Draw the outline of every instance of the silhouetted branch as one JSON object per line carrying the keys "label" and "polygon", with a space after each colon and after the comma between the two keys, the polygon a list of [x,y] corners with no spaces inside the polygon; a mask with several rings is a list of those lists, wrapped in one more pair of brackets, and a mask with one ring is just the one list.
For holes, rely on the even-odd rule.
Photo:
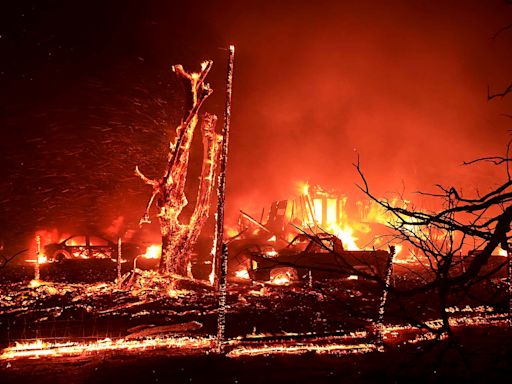
{"label": "silhouetted branch", "polygon": [[512,83],[511,83],[501,92],[497,92],[492,94],[490,93],[490,89],[488,86],[488,93],[487,98],[489,101],[497,97],[503,98],[507,95],[512,92]]}
{"label": "silhouetted branch", "polygon": [[7,257],[4,255],[0,255],[0,256],[3,260],[0,263],[0,269],[3,268],[17,256],[27,251],[28,251],[28,249],[24,249],[12,255]]}

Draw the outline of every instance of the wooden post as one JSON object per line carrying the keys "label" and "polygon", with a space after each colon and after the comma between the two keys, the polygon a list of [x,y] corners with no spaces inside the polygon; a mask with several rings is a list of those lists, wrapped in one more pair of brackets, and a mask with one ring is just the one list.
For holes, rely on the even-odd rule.
{"label": "wooden post", "polygon": [[213,277],[214,285],[219,289],[219,274],[223,261],[220,261],[224,254],[223,250],[224,220],[225,188],[226,182],[226,171],[228,151],[229,135],[231,112],[232,87],[233,77],[235,46],[230,44],[229,51],[229,55],[227,71],[227,86],[224,119],[224,123],[222,133],[223,138],[222,142],[220,158],[220,168],[218,180],[217,197],[218,200],[217,205],[215,232],[214,247],[214,254],[212,266],[213,270]]}
{"label": "wooden post", "polygon": [[41,252],[41,239],[39,235],[37,235],[36,238],[36,254],[34,275],[34,279],[35,281],[39,281],[40,279],[40,267],[39,260]]}
{"label": "wooden post", "polygon": [[122,273],[121,267],[122,267],[121,263],[122,257],[122,242],[121,237],[118,238],[117,261],[117,274],[118,288],[121,289],[122,283],[122,276],[121,271]]}
{"label": "wooden post", "polygon": [[226,314],[227,283],[227,264],[228,254],[227,245],[223,242],[222,249],[222,256],[221,261],[219,281],[219,305],[217,323],[217,353],[224,353],[225,332]]}
{"label": "wooden post", "polygon": [[508,321],[509,327],[512,327],[512,253],[511,246],[509,243],[507,246],[508,268],[508,280],[509,306]]}
{"label": "wooden post", "polygon": [[388,261],[386,268],[385,282],[385,286],[382,294],[381,299],[379,306],[379,313],[377,325],[377,344],[380,351],[383,346],[383,329],[385,309],[386,302],[391,280],[392,273],[393,267],[393,263],[396,250],[394,246],[390,246],[389,256]]}

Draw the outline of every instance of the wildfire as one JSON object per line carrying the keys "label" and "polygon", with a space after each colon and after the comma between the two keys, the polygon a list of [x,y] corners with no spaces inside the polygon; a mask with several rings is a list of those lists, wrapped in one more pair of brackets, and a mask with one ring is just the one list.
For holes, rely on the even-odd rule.
{"label": "wildfire", "polygon": [[52,343],[39,340],[29,343],[16,343],[15,346],[4,349],[0,357],[1,360],[21,358],[57,357],[64,356],[75,356],[110,351],[131,351],[162,348],[181,348],[198,349],[211,348],[213,345],[213,339],[206,337],[201,338],[183,337],[170,337],[166,338],[151,338],[140,340],[131,340],[121,339],[113,340],[108,338],[92,342],[83,343],[70,341],[58,343]]}
{"label": "wildfire", "polygon": [[239,234],[239,230],[235,227],[226,227],[225,232],[227,238],[231,238],[235,237]]}
{"label": "wildfire", "polygon": [[161,255],[161,246],[156,244],[154,244],[147,247],[146,251],[141,257],[148,259],[159,259]]}
{"label": "wildfire", "polygon": [[371,352],[376,350],[376,346],[374,344],[362,343],[353,345],[339,344],[315,345],[304,344],[288,345],[278,345],[254,347],[243,347],[234,349],[228,353],[228,357],[256,356],[260,355],[281,354],[301,354],[313,352],[319,354],[338,354],[361,353]]}
{"label": "wildfire", "polygon": [[235,272],[235,276],[238,278],[246,280],[249,280],[250,278],[249,274],[247,270],[248,269],[242,269],[240,270]]}
{"label": "wildfire", "polygon": [[354,230],[346,224],[343,229],[339,227],[334,223],[327,228],[327,232],[334,234],[337,237],[342,240],[343,245],[344,249],[352,251],[360,250],[356,243],[357,237],[354,236]]}
{"label": "wildfire", "polygon": [[271,273],[270,280],[270,284],[277,285],[289,285],[294,279],[294,275],[293,271],[289,268],[279,268],[277,269],[272,271]]}
{"label": "wildfire", "polygon": [[[39,264],[43,264],[48,263],[48,260],[46,255],[42,253],[40,253],[37,257],[37,261]],[[36,260],[34,259],[28,259],[24,261],[28,263],[36,263]]]}
{"label": "wildfire", "polygon": [[169,296],[169,297],[174,298],[185,296],[191,293],[191,292],[187,290],[177,289],[170,287],[167,292]]}
{"label": "wildfire", "polygon": [[300,185],[301,200],[304,211],[310,212],[304,215],[303,226],[307,228],[317,226],[322,230],[332,234],[341,239],[346,250],[360,250],[356,243],[357,238],[354,234],[355,230],[352,226],[348,224],[347,215],[344,209],[346,202],[346,198],[330,194],[315,186],[310,193],[310,186],[306,182]]}

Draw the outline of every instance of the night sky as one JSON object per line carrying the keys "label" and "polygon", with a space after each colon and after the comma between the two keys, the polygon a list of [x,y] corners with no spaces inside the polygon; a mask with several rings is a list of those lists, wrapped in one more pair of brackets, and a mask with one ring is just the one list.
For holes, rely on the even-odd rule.
{"label": "night sky", "polygon": [[[353,199],[361,198],[354,185],[358,178],[351,164],[359,156],[377,195],[405,189],[406,193],[430,189],[438,182],[459,185],[467,192],[500,182],[501,174],[479,167],[469,170],[459,164],[476,157],[504,153],[512,121],[502,114],[512,112],[511,98],[487,102],[487,87],[499,92],[512,81],[512,29],[491,40],[495,32],[512,21],[512,6],[502,1],[239,1],[86,1],[13,1],[0,4],[0,116],[1,138],[0,239],[8,248],[17,249],[38,229],[58,228],[64,231],[105,230],[118,216],[124,216],[126,228],[135,228],[150,192],[132,173],[137,163],[148,176],[160,176],[168,142],[182,114],[182,91],[170,68],[179,62],[189,69],[197,68],[204,59],[215,60],[209,80],[214,92],[202,110],[222,115],[225,87],[226,47],[233,42],[237,49],[228,180],[228,220],[233,220],[239,208],[255,213],[271,201],[293,195],[298,182],[306,180],[343,191]],[[190,179],[196,181],[202,153],[200,140],[196,140]],[[196,195],[191,183],[190,201]]]}

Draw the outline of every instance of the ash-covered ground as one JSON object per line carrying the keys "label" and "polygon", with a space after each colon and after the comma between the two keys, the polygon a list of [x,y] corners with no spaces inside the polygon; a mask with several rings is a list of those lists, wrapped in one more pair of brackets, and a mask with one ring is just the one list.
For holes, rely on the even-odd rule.
{"label": "ash-covered ground", "polygon": [[[32,280],[34,267],[8,266],[2,270],[0,292],[1,347],[5,348],[17,341],[45,340],[51,342],[66,340],[89,342],[96,340],[171,336],[212,337],[217,334],[218,294],[205,283],[184,278],[171,287],[169,279],[149,270],[139,270],[134,279],[129,274],[130,265],[123,265],[124,282],[121,288],[117,285],[115,264],[110,261],[90,260],[41,266],[41,282],[35,284]],[[293,356],[240,356],[233,359],[217,355],[211,351],[151,349],[142,351],[114,351],[76,356],[5,360],[1,362],[0,375],[7,382],[105,382],[121,378],[128,382],[261,382],[266,374],[282,382],[336,382],[346,377],[348,381],[377,380],[379,368],[387,373],[382,380],[413,377],[415,354],[420,353],[418,369],[428,371],[429,380],[437,379],[430,369],[437,366],[436,355],[445,354],[439,346],[432,348],[422,344],[403,344],[404,340],[416,338],[420,332],[413,324],[439,319],[438,304],[432,291],[406,298],[390,294],[384,318],[387,329],[386,352],[337,356],[316,354],[312,352]],[[235,341],[228,348],[251,348],[255,346],[324,344],[347,335],[345,342],[371,344],[376,342],[375,326],[378,318],[378,309],[383,290],[379,284],[361,279],[333,279],[283,286],[240,280],[230,282],[227,297],[226,337]],[[510,337],[506,322],[508,299],[504,280],[497,278],[484,281],[469,294],[455,293],[450,299],[450,315],[459,321],[456,331],[464,340],[464,345],[476,345],[475,340],[484,338],[486,342],[470,353],[488,354],[493,343],[504,337]],[[418,286],[429,273],[422,266],[395,266],[393,286],[404,288]],[[442,360],[443,377],[465,378],[467,370],[458,357],[449,351]],[[509,368],[500,359],[512,356],[510,349],[501,349],[499,359],[483,358],[486,363],[480,366],[480,379],[487,366],[496,365],[494,374],[498,376]],[[499,321],[466,330],[465,322],[487,317]],[[457,360],[451,372],[444,363]],[[409,330],[398,329],[406,324]],[[152,265],[140,265],[147,269]]]}

